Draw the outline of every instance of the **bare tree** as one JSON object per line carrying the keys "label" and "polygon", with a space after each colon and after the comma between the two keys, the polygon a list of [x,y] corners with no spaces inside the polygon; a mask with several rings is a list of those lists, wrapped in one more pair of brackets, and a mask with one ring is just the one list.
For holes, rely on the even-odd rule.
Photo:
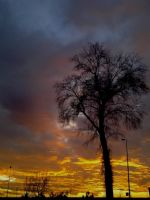
{"label": "bare tree", "polygon": [[41,177],[30,177],[27,179],[26,177],[26,181],[25,188],[26,194],[25,194],[26,196],[30,194],[28,193],[34,194],[36,196],[40,197],[44,197],[45,192],[47,192],[48,188],[48,178],[43,176]]}
{"label": "bare tree", "polygon": [[109,146],[108,145],[108,137],[120,134],[123,127],[130,129],[135,129],[139,127],[143,118],[143,109],[140,100],[141,95],[147,93],[149,89],[145,82],[145,77],[146,67],[138,56],[133,54],[126,55],[122,53],[115,55],[98,43],[89,44],[89,46],[81,50],[79,54],[75,55],[72,59],[75,73],[55,85],[56,91],[56,97],[59,110],[59,118],[61,123],[66,124],[72,121],[76,121],[78,118],[86,121],[88,132],[90,131],[91,135],[91,140],[97,137],[99,140],[102,153],[104,168],[106,195],[107,198],[113,198],[113,177]]}

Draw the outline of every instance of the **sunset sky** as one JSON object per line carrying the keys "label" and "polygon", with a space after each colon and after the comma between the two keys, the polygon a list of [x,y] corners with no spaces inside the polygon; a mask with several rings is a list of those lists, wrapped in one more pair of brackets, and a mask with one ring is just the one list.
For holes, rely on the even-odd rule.
{"label": "sunset sky", "polygon": [[[25,178],[32,176],[42,176],[47,175],[49,178],[49,191],[61,192],[60,191],[70,190],[72,196],[80,196],[87,191],[93,192],[95,196],[104,196],[103,174],[101,172],[101,154],[98,147],[98,142],[87,145],[84,144],[87,138],[86,134],[79,134],[74,124],[64,128],[58,123],[58,112],[55,97],[55,92],[53,86],[55,82],[61,80],[72,72],[72,64],[69,59],[89,42],[93,42],[98,41],[115,52],[119,51],[126,52],[136,52],[142,57],[145,64],[150,68],[150,0],[100,0],[0,0],[0,143],[0,196],[6,196],[8,179],[10,174],[10,185],[9,196],[19,195],[23,193]],[[142,129],[125,133],[128,140],[129,159],[131,187],[131,195],[134,197],[148,197],[148,187],[150,187],[150,104],[150,95],[143,98],[147,114],[143,121]],[[114,190],[115,196],[124,196],[128,189],[127,184],[126,155],[125,143],[120,139],[116,140],[112,139],[110,142],[113,170],[114,170]],[[150,86],[150,74],[148,71],[147,80]]]}

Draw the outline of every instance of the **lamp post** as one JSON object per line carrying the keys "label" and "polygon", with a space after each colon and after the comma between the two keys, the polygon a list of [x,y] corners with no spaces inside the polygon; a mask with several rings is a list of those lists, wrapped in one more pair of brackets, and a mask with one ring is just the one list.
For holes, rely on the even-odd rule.
{"label": "lamp post", "polygon": [[126,142],[126,152],[127,162],[127,166],[128,180],[128,193],[129,199],[131,197],[130,188],[130,182],[129,169],[128,156],[128,146],[127,139],[125,138],[121,138],[123,139],[121,140]]}

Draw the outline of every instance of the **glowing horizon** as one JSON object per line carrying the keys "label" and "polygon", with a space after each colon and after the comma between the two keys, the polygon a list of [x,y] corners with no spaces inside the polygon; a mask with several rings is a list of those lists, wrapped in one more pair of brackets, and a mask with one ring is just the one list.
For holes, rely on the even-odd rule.
{"label": "glowing horizon", "polygon": [[[9,193],[8,191],[9,197],[16,196],[16,190],[18,196],[26,194],[24,190],[26,178],[39,176],[38,177],[46,176],[49,180],[49,195],[51,191],[58,193],[64,191],[69,191],[69,196],[76,197],[80,197],[88,191],[94,194],[95,197],[104,197],[105,195],[104,185],[102,175],[100,171],[101,167],[99,158],[95,159],[87,159],[80,157],[75,161],[73,167],[72,165],[72,169],[70,165],[71,158],[67,157],[62,161],[58,161],[62,167],[58,170],[41,170],[39,171],[35,170],[27,171],[12,168],[12,170],[0,169],[0,184],[1,196],[6,196],[7,194],[9,176],[10,174]],[[144,176],[150,179],[149,167],[140,162],[136,159],[131,159],[129,163],[130,167],[130,175],[131,193],[132,197],[148,197],[148,188],[149,186],[147,182],[143,185],[140,185],[140,181],[139,177]],[[121,157],[123,158],[112,160],[112,164],[114,171],[114,197],[125,197],[128,190],[127,180],[126,159],[125,157]],[[80,166],[78,170],[73,168]],[[48,193],[45,194],[48,195]]]}

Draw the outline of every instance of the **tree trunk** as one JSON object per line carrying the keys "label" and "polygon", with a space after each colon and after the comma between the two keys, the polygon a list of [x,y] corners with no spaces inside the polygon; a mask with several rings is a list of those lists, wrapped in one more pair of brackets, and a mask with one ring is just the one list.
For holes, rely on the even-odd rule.
{"label": "tree trunk", "polygon": [[110,153],[108,148],[107,141],[105,137],[104,131],[101,131],[100,136],[100,140],[102,148],[103,159],[104,169],[105,184],[106,194],[106,198],[111,199],[113,198],[113,177],[112,168],[110,160]]}

